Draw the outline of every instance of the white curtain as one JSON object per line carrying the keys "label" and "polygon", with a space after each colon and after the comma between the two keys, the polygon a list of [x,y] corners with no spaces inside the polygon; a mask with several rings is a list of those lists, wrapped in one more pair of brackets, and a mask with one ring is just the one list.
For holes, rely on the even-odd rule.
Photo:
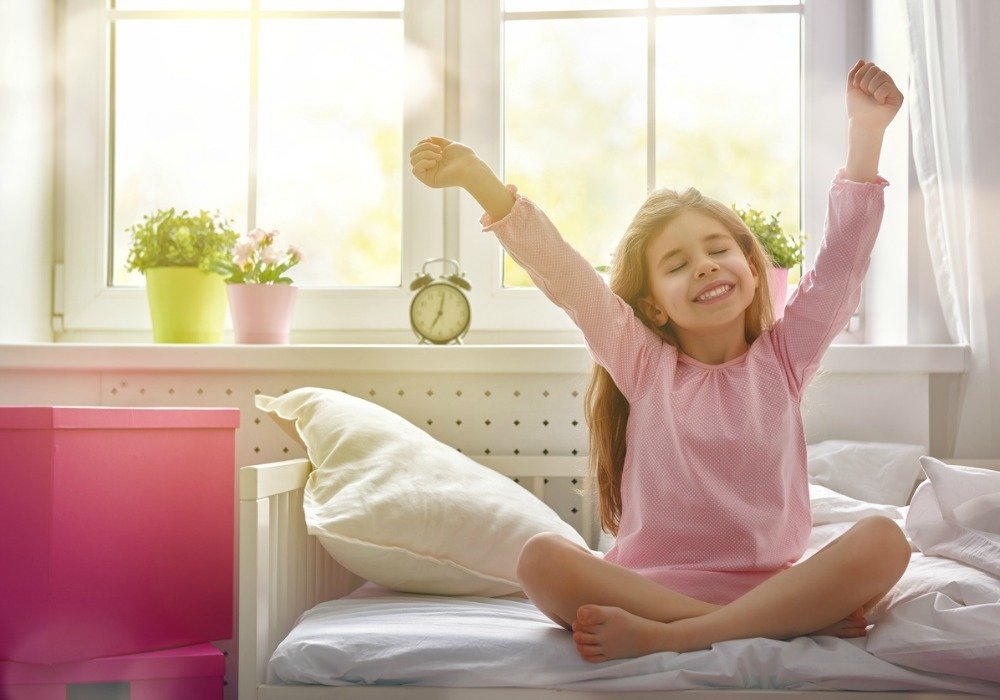
{"label": "white curtain", "polygon": [[960,379],[954,396],[950,397],[950,457],[1000,458],[1000,38],[1000,3],[995,0],[905,0],[909,34],[911,80],[907,96],[911,121],[914,162],[925,203],[925,223],[936,283],[951,340],[971,347],[969,372]]}

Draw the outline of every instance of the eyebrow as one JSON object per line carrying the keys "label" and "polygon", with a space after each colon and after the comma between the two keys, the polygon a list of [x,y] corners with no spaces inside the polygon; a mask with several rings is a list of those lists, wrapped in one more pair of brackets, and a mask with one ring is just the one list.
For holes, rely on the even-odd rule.
{"label": "eyebrow", "polygon": [[[657,267],[662,266],[665,261],[674,256],[682,252],[683,248],[677,248],[666,253],[662,256],[657,264]],[[722,238],[728,237],[724,234],[716,232],[705,236],[701,239],[703,243]]]}

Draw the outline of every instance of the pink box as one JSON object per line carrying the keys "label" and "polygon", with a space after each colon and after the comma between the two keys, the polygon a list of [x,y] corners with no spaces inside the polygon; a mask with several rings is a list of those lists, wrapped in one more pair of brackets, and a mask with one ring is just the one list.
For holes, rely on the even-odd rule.
{"label": "pink box", "polygon": [[210,644],[205,643],[187,647],[52,665],[39,665],[5,661],[0,661],[0,698],[7,700],[66,700],[68,686],[76,684],[107,683],[129,683],[129,700],[221,700],[223,694],[225,662],[223,653]]}
{"label": "pink box", "polygon": [[68,407],[0,407],[0,660],[49,664],[163,649],[232,638],[235,440],[239,409]]}

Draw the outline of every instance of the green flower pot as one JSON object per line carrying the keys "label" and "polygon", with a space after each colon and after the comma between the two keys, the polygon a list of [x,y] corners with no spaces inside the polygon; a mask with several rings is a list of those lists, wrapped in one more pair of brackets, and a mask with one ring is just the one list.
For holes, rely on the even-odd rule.
{"label": "green flower pot", "polygon": [[203,271],[195,267],[158,267],[145,270],[147,292],[153,328],[153,340],[157,343],[222,343],[223,329],[227,308],[227,297],[225,279],[219,274]]}

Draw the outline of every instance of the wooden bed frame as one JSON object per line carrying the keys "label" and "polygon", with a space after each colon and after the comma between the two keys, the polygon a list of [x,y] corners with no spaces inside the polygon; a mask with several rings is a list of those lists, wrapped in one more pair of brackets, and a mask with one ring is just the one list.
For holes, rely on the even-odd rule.
{"label": "wooden bed frame", "polygon": [[[266,668],[273,651],[293,627],[300,614],[320,602],[344,596],[365,582],[340,566],[306,530],[302,506],[304,489],[312,466],[305,458],[242,467],[239,476],[240,520],[239,609],[239,700],[398,700],[454,700],[468,698],[476,700],[518,700],[530,698],[596,700],[626,697],[633,700],[724,696],[728,700],[757,700],[764,697],[816,699],[816,691],[728,690],[638,691],[626,693],[549,690],[534,688],[443,688],[412,686],[292,686],[267,684]],[[546,477],[582,477],[586,469],[586,457],[493,456],[475,455],[472,459],[513,478],[544,500]],[[822,699],[934,700],[977,696],[936,692],[889,692],[823,691]],[[584,497],[581,533],[594,548],[598,534],[593,515],[593,505]]]}

